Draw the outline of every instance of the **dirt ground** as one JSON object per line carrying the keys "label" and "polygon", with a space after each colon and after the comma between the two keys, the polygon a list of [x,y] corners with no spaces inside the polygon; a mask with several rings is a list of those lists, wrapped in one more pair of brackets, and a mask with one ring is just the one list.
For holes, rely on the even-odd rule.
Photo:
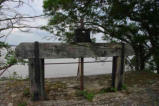
{"label": "dirt ground", "polygon": [[80,82],[75,78],[77,77],[57,78],[45,79],[45,87],[47,96],[47,100],[43,101],[33,102],[30,100],[29,85],[29,80],[18,80],[14,79],[10,80],[1,80],[0,83],[0,106],[159,106],[159,75],[153,73],[147,72],[126,72],[125,75],[125,83],[121,91],[117,91],[117,90],[111,87],[111,75],[104,75],[86,76],[84,80],[84,84],[85,90],[80,92],[79,87]]}

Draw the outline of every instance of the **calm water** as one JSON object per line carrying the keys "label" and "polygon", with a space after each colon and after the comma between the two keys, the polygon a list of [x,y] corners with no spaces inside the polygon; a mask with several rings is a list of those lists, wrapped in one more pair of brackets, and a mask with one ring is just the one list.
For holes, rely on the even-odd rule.
{"label": "calm water", "polygon": [[[45,65],[45,77],[48,78],[59,77],[76,76],[77,74],[78,64],[55,64],[57,65],[53,64],[55,65]],[[87,75],[95,75],[100,74],[111,73],[112,69],[112,63],[110,62],[105,62],[103,63],[85,63],[84,66],[84,74]],[[28,65],[26,64],[24,65],[15,65],[11,67],[4,73],[2,77],[7,77],[13,74],[13,72],[16,72],[18,75],[23,77],[24,78],[28,76]],[[69,62],[78,62],[78,59],[48,59],[44,61],[46,62],[44,63],[52,63]],[[93,58],[87,58],[86,57],[85,62],[90,61],[95,61],[95,59]],[[111,58],[107,58],[106,60],[111,60]],[[103,58],[98,59],[101,60],[103,60]]]}

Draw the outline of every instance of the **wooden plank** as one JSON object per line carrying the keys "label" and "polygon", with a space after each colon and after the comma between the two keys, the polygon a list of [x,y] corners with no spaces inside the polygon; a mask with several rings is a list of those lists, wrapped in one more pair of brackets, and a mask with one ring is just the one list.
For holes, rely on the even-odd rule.
{"label": "wooden plank", "polygon": [[29,58],[29,71],[30,85],[31,99],[34,101],[41,100],[45,99],[44,82],[44,59],[40,59],[39,56],[39,46],[38,42],[35,42],[34,46],[35,46],[34,52],[35,58]]}
{"label": "wooden plank", "polygon": [[[39,43],[39,58],[44,58],[48,59],[53,58],[72,58],[89,57],[105,57],[120,56],[121,53],[120,48],[121,50],[121,46],[120,44],[106,43],[94,43],[96,44],[90,43],[79,43],[75,44],[59,43]],[[33,58],[35,57],[34,52],[34,48],[33,43],[22,43],[16,47],[16,56],[19,58]],[[126,45],[125,48],[125,54],[126,56],[133,55],[133,51],[129,45]]]}

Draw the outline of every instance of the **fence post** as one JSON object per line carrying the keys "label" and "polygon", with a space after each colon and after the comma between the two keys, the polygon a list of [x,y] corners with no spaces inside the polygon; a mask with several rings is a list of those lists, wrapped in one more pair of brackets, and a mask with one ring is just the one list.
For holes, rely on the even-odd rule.
{"label": "fence post", "polygon": [[117,73],[117,60],[118,56],[113,56],[112,61],[112,87],[117,88],[117,81],[118,83],[117,78],[118,80],[117,76],[118,78]]}
{"label": "fence post", "polygon": [[113,56],[112,71],[112,87],[116,88],[117,90],[121,90],[121,89],[123,85],[123,79],[124,75],[123,77],[124,73],[124,63],[125,53],[124,55],[125,51],[125,45],[126,44],[122,43],[121,54],[120,56]]}
{"label": "fence post", "polygon": [[121,54],[121,67],[119,68],[121,68],[120,72],[120,76],[118,89],[121,90],[122,87],[124,83],[124,73],[125,69],[124,71],[125,67],[125,45],[126,44],[122,43]]}
{"label": "fence post", "polygon": [[44,68],[45,64],[44,66],[45,62],[44,59],[40,59],[40,88],[41,86],[40,91],[41,89],[40,94],[40,98],[41,100],[45,100],[46,99],[45,86],[45,71],[44,73],[45,69],[44,70],[45,66]]}
{"label": "fence post", "polygon": [[39,56],[39,44],[40,43],[36,42],[34,44],[34,58],[30,58],[29,61],[29,72],[30,84],[30,88],[31,98],[33,101],[42,100],[46,98],[45,94],[44,83],[44,59],[40,59]]}

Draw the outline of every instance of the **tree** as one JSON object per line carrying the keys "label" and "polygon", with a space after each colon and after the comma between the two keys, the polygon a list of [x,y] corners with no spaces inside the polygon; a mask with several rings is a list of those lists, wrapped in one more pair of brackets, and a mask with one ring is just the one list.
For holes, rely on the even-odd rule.
{"label": "tree", "polygon": [[24,5],[28,5],[27,4],[25,0],[0,0],[0,27],[1,25],[0,30],[0,38],[1,38],[7,35],[6,33],[8,32],[8,34],[11,33],[12,30],[14,29],[18,29],[22,31],[25,31],[25,28],[41,28],[37,26],[31,26],[28,24],[26,24],[26,21],[28,21],[28,19],[36,18],[41,16],[42,15],[36,16],[30,16],[26,14],[24,14],[18,11],[18,8],[20,8]]}
{"label": "tree", "polygon": [[[107,19],[107,16],[106,16],[104,11],[107,11],[107,7],[104,3],[100,3],[100,0],[45,0],[44,3],[44,10],[45,14],[51,17],[49,21],[49,22],[48,26],[43,27],[43,28],[56,35],[62,38],[62,40],[66,40],[69,37],[73,35],[71,34],[75,31],[74,30],[82,26],[85,28],[89,29],[94,32],[103,32],[104,22],[106,22],[107,21],[102,19]],[[99,13],[103,13],[104,14],[99,14]],[[103,8],[98,8],[101,7]]]}
{"label": "tree", "polygon": [[148,41],[150,49],[149,47],[150,54],[151,52],[154,60],[156,64],[157,73],[159,74],[159,49],[158,51],[159,45],[159,1],[157,0],[152,0],[148,1],[144,0],[136,0],[130,1],[132,0],[125,0],[121,1],[115,0],[117,1],[113,1],[113,5],[111,11],[112,9],[112,16],[116,19],[121,20],[126,18],[135,23],[136,23],[136,28],[137,26],[141,33],[142,32]]}
{"label": "tree", "polygon": [[[136,60],[131,64],[134,64],[135,68],[135,70],[143,70],[145,69],[145,65],[146,61],[150,58],[150,54],[148,50],[149,46],[147,44],[146,36],[143,34],[138,32],[141,30],[137,27],[135,23],[131,23],[126,20],[121,20],[123,21],[116,20],[113,18],[112,18],[113,19],[112,21],[113,25],[112,32],[110,36],[117,39],[121,40],[121,41],[126,43],[130,45],[131,45],[134,50],[135,55],[133,60]],[[126,22],[121,22],[124,21]]]}
{"label": "tree", "polygon": [[[49,21],[48,26],[42,27],[45,29],[56,35],[61,37],[64,39],[71,37],[67,35],[72,35],[73,31],[82,24],[83,24],[84,27],[89,29],[94,33],[100,32],[104,34],[106,40],[112,40],[117,42],[121,41],[129,44],[134,48],[136,60],[136,70],[144,70],[145,66],[145,62],[151,57],[152,49],[152,45],[148,44],[152,41],[150,41],[150,36],[146,29],[141,24],[142,18],[140,19],[141,16],[146,15],[148,11],[146,9],[147,4],[142,4],[144,5],[140,6],[143,2],[146,3],[146,1],[142,0],[141,1],[137,0],[132,1],[128,0],[119,1],[117,0],[86,0],[88,1],[82,0],[53,0],[55,1],[49,0],[45,0],[44,3],[44,7],[43,5],[46,15],[47,15],[51,17]],[[147,22],[146,25],[149,25],[149,22]],[[150,13],[148,17],[151,17]],[[147,20],[145,16],[145,21]]]}
{"label": "tree", "polygon": [[[17,61],[15,57],[14,51],[10,49],[9,45],[2,41],[2,39],[6,37],[15,29],[19,29],[21,31],[28,31],[28,28],[41,28],[38,26],[31,26],[28,24],[26,24],[26,20],[27,21],[30,19],[36,18],[41,16],[42,15],[36,16],[30,16],[17,11],[18,9],[19,8],[23,6],[23,5],[27,5],[26,2],[26,0],[0,0],[0,50],[5,49],[3,48],[7,49],[7,53],[8,52],[5,57],[6,61],[3,63],[2,61],[0,64],[0,76],[4,73],[7,68],[17,63]],[[1,56],[1,51],[0,54]]]}

